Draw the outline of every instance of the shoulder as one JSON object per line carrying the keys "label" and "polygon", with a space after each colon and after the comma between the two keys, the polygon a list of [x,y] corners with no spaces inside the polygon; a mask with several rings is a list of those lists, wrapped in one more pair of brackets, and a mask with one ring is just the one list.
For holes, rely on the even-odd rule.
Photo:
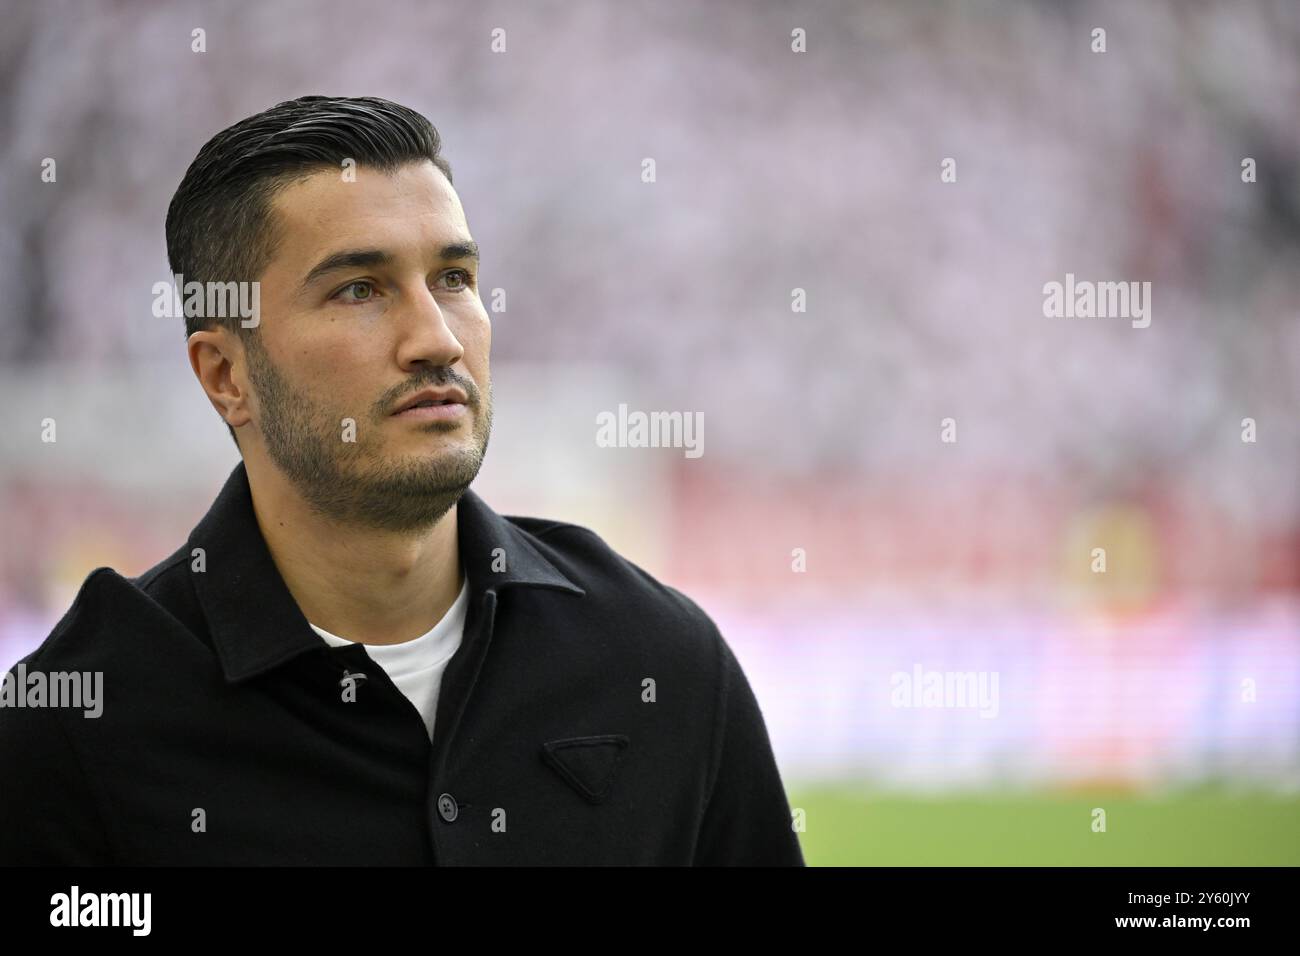
{"label": "shoulder", "polygon": [[526,534],[530,544],[584,594],[580,598],[546,603],[575,635],[574,651],[582,654],[609,655],[687,680],[703,700],[716,699],[727,668],[728,648],[713,619],[693,598],[659,579],[609,545],[596,531],[581,525],[543,518],[506,515],[504,519]]}
{"label": "shoulder", "polygon": [[41,644],[19,662],[31,669],[70,671],[111,671],[122,659],[120,643],[130,637],[152,629],[153,625],[174,626],[186,613],[187,603],[192,600],[192,587],[182,551],[177,551],[136,578],[125,577],[112,567],[101,566],[88,573],[67,610]]}
{"label": "shoulder", "polygon": [[72,603],[41,644],[18,662],[31,668],[54,669],[76,669],[82,663],[87,639],[114,606],[120,606],[124,581],[111,567],[100,567],[91,571],[83,581],[76,594]]}
{"label": "shoulder", "polygon": [[591,528],[567,522],[543,518],[506,515],[505,519],[527,535],[531,544],[582,590],[593,605],[603,608],[620,608],[623,612],[647,615],[659,624],[671,624],[711,643],[719,637],[715,623],[699,604],[678,589],[661,581],[639,565],[619,553]]}
{"label": "shoulder", "polygon": [[103,812],[103,795],[88,769],[87,758],[96,752],[94,732],[104,711],[104,691],[118,661],[113,644],[104,636],[131,630],[113,625],[122,618],[114,612],[137,591],[110,567],[98,567],[88,574],[71,605],[40,646],[6,671],[0,705],[0,775],[7,783],[0,788],[0,817],[10,825],[0,827],[0,859],[10,865],[104,865],[114,861],[109,817]]}

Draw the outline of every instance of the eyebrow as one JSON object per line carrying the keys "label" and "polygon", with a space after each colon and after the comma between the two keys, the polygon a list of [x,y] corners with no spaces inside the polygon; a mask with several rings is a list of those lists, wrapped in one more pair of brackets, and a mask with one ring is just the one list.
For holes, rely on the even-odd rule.
{"label": "eyebrow", "polygon": [[[308,272],[301,285],[306,288],[326,274],[342,269],[368,267],[389,264],[395,259],[390,253],[379,249],[342,250],[329,255],[318,263]],[[444,261],[450,261],[467,259],[480,260],[478,243],[471,240],[460,240],[444,246],[438,251],[438,257]]]}

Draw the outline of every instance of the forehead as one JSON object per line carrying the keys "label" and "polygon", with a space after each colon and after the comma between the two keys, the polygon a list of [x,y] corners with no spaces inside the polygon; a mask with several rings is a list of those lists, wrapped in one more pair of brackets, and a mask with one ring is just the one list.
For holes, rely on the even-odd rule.
{"label": "forehead", "polygon": [[408,163],[389,173],[361,166],[353,170],[355,181],[344,180],[343,170],[323,169],[282,187],[274,196],[272,207],[279,240],[277,257],[308,258],[325,250],[362,245],[441,244],[444,240],[470,236],[462,207],[453,187],[431,161]]}

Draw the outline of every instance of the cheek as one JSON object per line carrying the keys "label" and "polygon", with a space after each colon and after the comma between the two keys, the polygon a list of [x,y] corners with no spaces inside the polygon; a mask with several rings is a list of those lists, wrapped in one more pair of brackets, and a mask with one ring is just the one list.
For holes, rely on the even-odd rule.
{"label": "cheek", "polygon": [[478,376],[479,370],[486,372],[489,362],[492,332],[490,319],[485,311],[468,319],[458,336],[465,351],[464,362]]}
{"label": "cheek", "polygon": [[302,380],[310,389],[318,401],[344,397],[350,392],[350,384],[354,378],[359,357],[346,349],[336,350],[332,349],[325,352],[315,352],[310,357],[305,356],[303,363],[300,367]]}
{"label": "cheek", "polygon": [[365,383],[383,380],[370,372],[383,358],[378,349],[379,344],[374,336],[348,336],[315,343],[310,349],[303,349],[298,353],[295,374],[299,384],[309,392],[315,404],[325,407],[334,408],[354,405],[358,401],[367,403],[375,397],[365,391]]}
{"label": "cheek", "polygon": [[479,298],[473,301],[473,307],[462,315],[463,326],[466,336],[485,343],[491,340],[491,322],[490,315]]}

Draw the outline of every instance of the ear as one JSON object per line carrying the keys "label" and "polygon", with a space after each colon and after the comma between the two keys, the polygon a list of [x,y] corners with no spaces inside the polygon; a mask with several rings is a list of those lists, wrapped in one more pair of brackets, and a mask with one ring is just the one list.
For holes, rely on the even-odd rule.
{"label": "ear", "polygon": [[245,347],[236,334],[223,327],[193,333],[187,340],[187,351],[192,369],[212,405],[229,425],[237,428],[252,420],[248,407],[249,387]]}

